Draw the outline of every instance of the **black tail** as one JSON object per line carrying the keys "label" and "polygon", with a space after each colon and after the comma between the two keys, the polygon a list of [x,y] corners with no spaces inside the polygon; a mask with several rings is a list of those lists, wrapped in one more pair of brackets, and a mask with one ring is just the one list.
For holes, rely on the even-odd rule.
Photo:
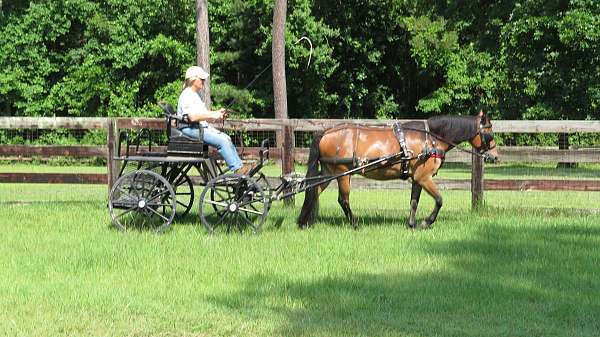
{"label": "black tail", "polygon": [[[304,202],[297,222],[300,228],[303,228],[314,223],[318,214],[318,207],[319,209],[317,187],[306,189]],[[321,134],[317,134],[311,146],[309,154],[308,163],[307,178],[317,176],[321,174],[319,166],[320,153],[319,144],[323,135]]]}

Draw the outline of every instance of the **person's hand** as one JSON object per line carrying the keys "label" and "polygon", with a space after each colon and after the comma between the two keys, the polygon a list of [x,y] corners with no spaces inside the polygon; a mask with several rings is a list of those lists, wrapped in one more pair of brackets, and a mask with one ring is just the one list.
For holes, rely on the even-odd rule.
{"label": "person's hand", "polygon": [[227,118],[228,118],[229,114],[229,110],[224,108],[222,108],[217,111],[220,113],[221,117],[222,120],[223,118],[223,120]]}
{"label": "person's hand", "polygon": [[222,109],[214,110],[212,112],[212,120],[216,121],[225,119],[225,116],[224,109],[220,108]]}

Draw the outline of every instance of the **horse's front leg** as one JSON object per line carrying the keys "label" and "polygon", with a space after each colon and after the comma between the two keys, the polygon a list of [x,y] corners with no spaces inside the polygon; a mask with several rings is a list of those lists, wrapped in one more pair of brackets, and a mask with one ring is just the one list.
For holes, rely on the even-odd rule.
{"label": "horse's front leg", "polygon": [[411,198],[410,205],[410,213],[408,221],[408,227],[411,228],[415,228],[416,226],[416,213],[422,189],[421,185],[413,181],[412,184]]}
{"label": "horse's front leg", "polygon": [[421,185],[426,191],[435,201],[435,205],[430,215],[421,222],[420,227],[425,229],[430,228],[433,223],[435,222],[439,212],[443,204],[443,200],[439,192],[437,185],[433,181],[431,176],[428,177],[420,182]]}

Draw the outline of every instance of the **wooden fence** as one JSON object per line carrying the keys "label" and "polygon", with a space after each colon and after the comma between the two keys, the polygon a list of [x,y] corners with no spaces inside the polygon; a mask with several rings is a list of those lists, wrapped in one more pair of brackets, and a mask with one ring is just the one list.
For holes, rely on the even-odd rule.
{"label": "wooden fence", "polygon": [[[119,130],[147,128],[158,130],[164,129],[164,119],[128,118],[111,119],[105,118],[31,118],[1,117],[0,122],[0,129],[78,129],[82,130],[107,129],[107,143],[102,146],[48,146],[0,145],[0,158],[47,158],[61,156],[78,158],[107,157],[107,174],[79,174],[23,173],[0,173],[0,183],[74,183],[109,184],[114,180],[118,170],[118,162],[113,160],[118,144]],[[569,190],[600,191],[600,180],[551,180],[547,179],[527,180],[501,179],[483,180],[484,167],[479,158],[460,151],[450,151],[446,157],[447,162],[471,163],[472,171],[472,180],[437,180],[442,189],[471,189],[473,193],[473,204],[480,201],[484,190]],[[225,130],[277,132],[284,136],[277,138],[286,139],[288,148],[282,151],[283,145],[279,144],[272,149],[271,156],[283,162],[306,161],[308,149],[294,147],[293,132],[317,132],[342,123],[349,123],[378,126],[391,126],[394,121],[357,120],[253,119],[251,120],[229,120],[224,124]],[[561,162],[596,163],[600,162],[600,148],[562,150],[551,148],[502,147],[498,151],[503,162]],[[600,133],[600,121],[505,121],[494,121],[494,132],[501,133]],[[366,188],[407,188],[408,184],[400,182],[382,184],[376,181],[361,181],[357,178],[354,186],[361,185]],[[259,148],[238,148],[244,157],[256,157]],[[290,170],[290,166],[286,165],[283,170]]]}

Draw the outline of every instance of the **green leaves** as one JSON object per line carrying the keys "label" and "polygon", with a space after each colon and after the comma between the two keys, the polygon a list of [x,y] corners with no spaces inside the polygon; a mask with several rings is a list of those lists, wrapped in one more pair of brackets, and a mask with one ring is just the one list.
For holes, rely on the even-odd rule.
{"label": "green leaves", "polygon": [[422,69],[430,68],[437,69],[442,69],[450,63],[451,55],[459,48],[457,34],[453,31],[449,31],[446,27],[446,22],[443,18],[439,18],[432,20],[425,15],[420,17],[408,17],[404,18],[403,22],[406,29],[411,35],[410,44],[412,56]]}
{"label": "green leaves", "polygon": [[[478,2],[369,0],[354,2],[335,0],[288,0],[286,43],[288,106],[290,117],[418,118],[440,113],[471,114],[481,105],[495,111],[495,117],[511,118],[600,119],[600,2],[593,0],[543,0]],[[185,68],[196,63],[195,36],[195,8],[193,0],[47,0],[3,2],[0,22],[0,114],[30,116],[160,116],[161,112],[154,104],[158,100],[177,101]],[[269,0],[212,1],[209,7],[212,93],[215,106],[227,106],[233,102],[233,108],[245,116],[272,117],[271,34],[273,1]],[[314,49],[311,56],[307,42],[295,43],[303,35],[312,41]]]}
{"label": "green leaves", "polygon": [[[194,58],[193,45],[186,45],[170,36],[155,31],[178,31],[183,28],[178,21],[173,21],[173,27],[165,27],[165,9],[173,10],[174,4],[163,1],[110,1],[71,0],[34,3],[23,13],[15,13],[10,24],[0,30],[0,66],[5,70],[0,76],[1,91],[0,104],[13,115],[106,116],[125,116],[148,115],[148,105],[154,104],[154,95],[158,88],[179,78],[182,66]],[[178,6],[192,8],[182,2]]]}
{"label": "green leaves", "polygon": [[511,19],[503,28],[501,37],[502,49],[502,64],[506,73],[506,91],[502,104],[511,116],[535,119],[539,118],[560,119],[583,119],[600,117],[597,107],[597,99],[594,89],[600,85],[600,6],[596,1],[580,0],[573,0],[568,3],[553,1],[549,3],[530,1],[521,6],[516,6]]}

